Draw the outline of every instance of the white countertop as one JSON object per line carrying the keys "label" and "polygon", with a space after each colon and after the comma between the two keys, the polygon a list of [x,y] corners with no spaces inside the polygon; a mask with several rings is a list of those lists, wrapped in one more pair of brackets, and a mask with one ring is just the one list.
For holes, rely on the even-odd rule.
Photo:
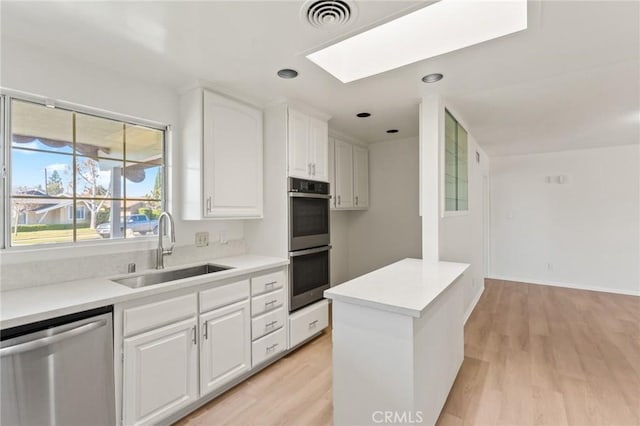
{"label": "white countertop", "polygon": [[407,258],[324,291],[324,296],[335,301],[350,303],[415,317],[420,317],[427,307],[448,287],[468,269],[469,264],[449,262],[427,262],[420,259]]}
{"label": "white countertop", "polygon": [[192,264],[172,267],[165,270],[180,269],[189,266],[209,263],[234,268],[228,270],[135,289],[114,282],[110,279],[138,275],[140,273],[120,275],[112,277],[86,279],[50,285],[13,290],[0,293],[0,328],[4,329],[95,308],[114,304],[165,292],[223,280],[272,268],[284,266],[289,263],[288,259],[249,255],[213,259]]}

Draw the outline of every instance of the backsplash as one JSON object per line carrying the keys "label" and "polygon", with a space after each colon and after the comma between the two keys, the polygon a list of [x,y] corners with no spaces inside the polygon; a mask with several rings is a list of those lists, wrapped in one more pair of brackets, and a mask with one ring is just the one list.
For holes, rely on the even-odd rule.
{"label": "backsplash", "polygon": [[[62,282],[97,277],[106,277],[126,273],[129,263],[135,263],[138,272],[155,267],[155,250],[140,250],[136,251],[95,255],[72,258],[48,260],[33,262],[6,264],[0,268],[0,290],[5,291],[29,287],[40,286]],[[204,248],[198,248],[193,245],[185,246],[176,246],[172,255],[165,257],[165,267],[169,267],[202,261],[209,261],[224,257],[246,254],[246,245],[244,240],[230,240],[225,244],[214,243]]]}

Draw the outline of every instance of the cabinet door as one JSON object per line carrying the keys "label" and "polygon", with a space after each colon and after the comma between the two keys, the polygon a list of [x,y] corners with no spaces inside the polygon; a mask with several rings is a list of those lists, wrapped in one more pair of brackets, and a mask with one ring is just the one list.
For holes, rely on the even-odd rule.
{"label": "cabinet door", "polygon": [[330,208],[335,209],[336,205],[335,168],[335,138],[329,138],[328,147],[328,165],[329,177],[330,193],[331,197],[330,202]]}
{"label": "cabinet door", "polygon": [[312,158],[312,169],[312,179],[315,180],[329,182],[328,159],[328,123],[310,117],[309,122],[310,143]]}
{"label": "cabinet door", "polygon": [[251,365],[250,302],[248,300],[218,309],[200,316],[200,326],[202,331],[200,369],[200,391],[202,396],[217,389],[250,369]]}
{"label": "cabinet door", "polygon": [[335,159],[336,167],[335,171],[336,177],[336,209],[347,208],[352,208],[354,200],[353,191],[353,152],[352,145],[338,140],[335,140]]}
{"label": "cabinet door", "polygon": [[308,179],[312,178],[311,172],[312,166],[310,149],[309,130],[309,117],[295,110],[289,109],[288,116],[288,160],[289,176]]}
{"label": "cabinet door", "polygon": [[196,318],[176,323],[132,337],[124,339],[123,410],[124,425],[140,425],[155,424],[162,419],[195,401],[198,397],[197,374],[197,345]]}
{"label": "cabinet door", "polygon": [[353,146],[354,182],[354,206],[357,208],[368,208],[369,204],[369,184],[368,161],[368,149],[357,146]]}
{"label": "cabinet door", "polygon": [[249,106],[205,90],[204,94],[203,173],[203,216],[208,217],[260,217],[262,213],[262,171],[263,167],[262,142],[263,133],[262,112]]}

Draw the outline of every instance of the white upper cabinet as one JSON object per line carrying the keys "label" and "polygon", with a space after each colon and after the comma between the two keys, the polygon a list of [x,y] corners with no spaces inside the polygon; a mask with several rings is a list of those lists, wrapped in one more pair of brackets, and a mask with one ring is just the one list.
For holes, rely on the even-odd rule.
{"label": "white upper cabinet", "polygon": [[368,154],[368,149],[353,145],[353,171],[354,193],[354,208],[361,208],[365,209],[369,207],[369,177]]}
{"label": "white upper cabinet", "polygon": [[296,110],[289,108],[288,113],[288,160],[289,176],[294,177],[328,182],[329,178],[328,163],[328,124],[324,121],[309,116]]}
{"label": "white upper cabinet", "polygon": [[334,183],[333,187],[335,188],[334,201],[331,205],[331,209],[344,210],[369,209],[369,181],[368,158],[368,148],[334,139]]}
{"label": "white upper cabinet", "polygon": [[311,174],[310,145],[309,117],[294,110],[289,109],[288,120],[288,152],[289,176],[303,178],[308,178]]}
{"label": "white upper cabinet", "polygon": [[353,148],[351,144],[336,140],[335,143],[335,154],[336,194],[336,200],[335,205],[337,209],[346,208],[351,208],[354,206],[353,189]]}
{"label": "white upper cabinet", "polygon": [[328,123],[314,118],[310,118],[309,125],[311,154],[312,154],[312,164],[313,180],[329,182],[328,161]]}
{"label": "white upper cabinet", "polygon": [[246,104],[203,89],[197,89],[183,96],[181,108],[183,116],[183,156],[185,172],[183,186],[183,219],[194,220],[209,218],[262,218],[263,198],[263,124],[262,111]]}
{"label": "white upper cabinet", "polygon": [[329,182],[330,186],[330,208],[335,210],[336,204],[336,185],[335,162],[335,144],[336,140],[333,138],[329,138],[329,142],[328,147],[329,147],[328,160]]}

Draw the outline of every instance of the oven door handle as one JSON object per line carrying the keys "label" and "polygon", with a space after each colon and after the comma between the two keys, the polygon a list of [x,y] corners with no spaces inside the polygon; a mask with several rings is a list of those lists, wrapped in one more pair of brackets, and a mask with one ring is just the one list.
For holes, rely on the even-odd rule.
{"label": "oven door handle", "polygon": [[328,251],[333,247],[329,245],[330,246],[326,246],[322,247],[303,250],[292,252],[289,253],[289,257],[296,257]]}
{"label": "oven door handle", "polygon": [[325,199],[329,199],[332,197],[328,194],[317,194],[309,193],[293,192],[289,192],[289,196],[295,198],[306,198]]}

